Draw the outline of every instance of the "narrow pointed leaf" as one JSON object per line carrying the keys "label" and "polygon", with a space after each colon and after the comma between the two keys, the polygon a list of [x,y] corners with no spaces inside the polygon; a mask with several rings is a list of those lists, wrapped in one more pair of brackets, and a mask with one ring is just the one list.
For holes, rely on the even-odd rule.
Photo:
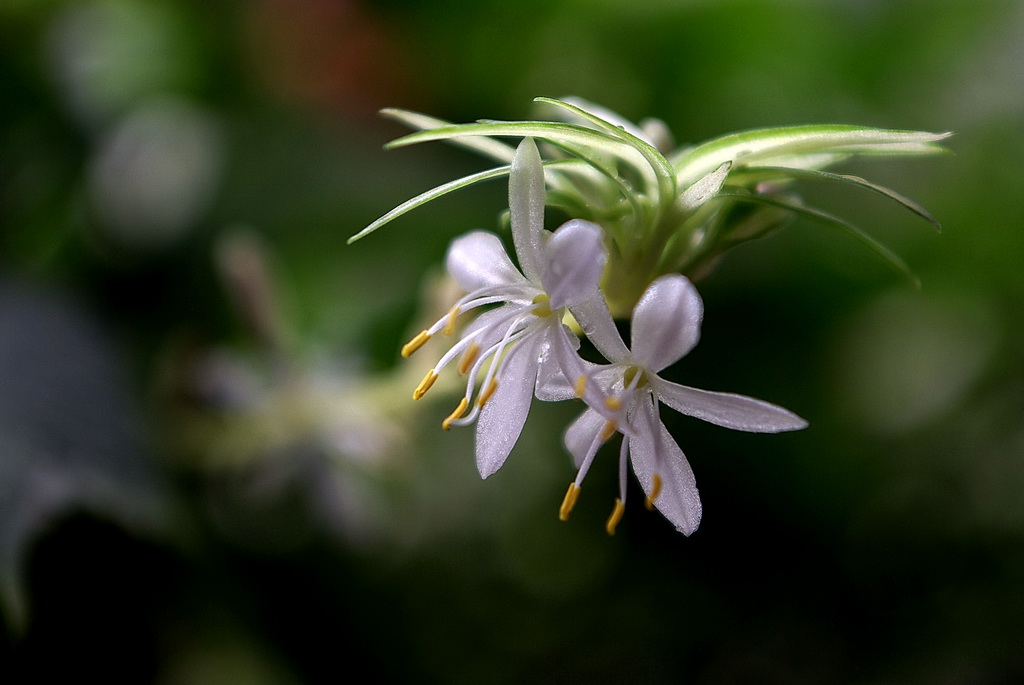
{"label": "narrow pointed leaf", "polygon": [[819,209],[798,204],[778,197],[757,195],[737,192],[718,194],[719,198],[731,198],[740,200],[777,206],[795,213],[824,223],[833,225],[843,229],[859,242],[873,252],[910,281],[915,287],[919,288],[921,284],[918,278],[901,258],[884,245],[850,222]]}
{"label": "narrow pointed leaf", "polygon": [[534,102],[542,102],[565,110],[590,122],[638,150],[647,161],[656,178],[659,192],[663,198],[674,198],[676,186],[675,181],[675,172],[665,157],[655,148],[651,144],[622,127],[606,120],[574,104],[550,98],[538,97]]}
{"label": "narrow pointed leaf", "polygon": [[571,150],[576,146],[602,151],[622,159],[640,169],[650,171],[647,161],[637,149],[611,134],[580,126],[556,122],[522,121],[506,122],[494,121],[492,122],[455,125],[413,133],[391,142],[385,147],[392,148],[436,140],[451,140],[473,137],[534,137]]}
{"label": "narrow pointed leaf", "polygon": [[642,173],[646,173],[651,184],[657,182],[642,154],[634,147],[607,133],[576,125],[554,122],[496,122],[455,125],[414,133],[391,142],[386,147],[399,147],[428,141],[445,140],[457,142],[488,136],[533,137],[547,142],[559,148],[572,157],[583,160],[603,176],[611,180],[633,207],[638,223],[644,221],[644,210],[637,196],[637,192],[620,175],[594,152],[600,152],[613,156],[632,165]]}
{"label": "narrow pointed leaf", "polygon": [[[515,147],[502,142],[488,138],[473,137],[464,139],[457,139],[452,142],[500,162],[510,163],[514,157]],[[450,127],[456,125],[450,122],[419,113],[400,109],[389,108],[381,110],[382,115],[416,129],[424,130]]]}
{"label": "narrow pointed leaf", "polygon": [[897,191],[854,175],[840,174],[814,169],[808,169],[785,167],[748,167],[742,172],[742,176],[764,174],[771,177],[791,177],[838,181],[860,187],[888,197],[932,224],[937,230],[941,231],[941,226],[938,220],[925,208],[921,204]]}
{"label": "narrow pointed leaf", "polygon": [[[607,168],[600,160],[589,155],[586,150],[563,148],[569,154],[577,156],[570,160],[558,160],[564,162],[574,161],[583,163],[570,167],[566,164],[564,171],[578,175],[588,170],[596,172],[597,177],[608,180],[619,192],[622,198],[626,200],[637,224],[642,224],[647,210],[642,202],[639,194],[633,190],[625,180],[612,170]],[[572,215],[594,218],[595,203],[594,198],[584,198],[590,206],[584,206],[577,212],[568,212]],[[579,198],[580,193],[580,187],[572,184],[568,189],[564,189],[562,195]],[[592,180],[594,176],[587,174],[588,180]],[[548,199],[550,205],[552,198],[549,193]],[[606,200],[600,204],[607,204]]]}
{"label": "narrow pointed leaf", "polygon": [[[456,190],[484,181],[508,175],[511,166],[497,167],[460,178],[438,186],[404,202],[376,220],[353,236],[348,239],[346,243],[351,244],[361,239],[398,217],[416,208]],[[564,167],[579,167],[587,163],[580,159],[546,161],[542,164],[547,168],[560,169]]]}
{"label": "narrow pointed leaf", "polygon": [[726,161],[733,160],[737,165],[744,165],[778,156],[796,154],[842,153],[853,154],[877,153],[899,155],[935,154],[946,151],[938,142],[953,134],[881,129],[843,125],[810,125],[753,130],[726,135],[690,149],[671,159],[677,171],[677,182],[687,184],[711,171]]}
{"label": "narrow pointed leaf", "polygon": [[382,216],[348,239],[347,243],[351,244],[363,238],[389,222],[411,210],[454,191],[482,181],[507,175],[511,167],[506,165],[469,175],[438,186],[404,202]]}
{"label": "narrow pointed leaf", "polygon": [[687,210],[694,210],[719,192],[729,174],[732,162],[724,162],[716,169],[710,172],[688,187],[679,197],[677,201],[678,205]]}
{"label": "narrow pointed leaf", "polygon": [[565,109],[562,105],[566,104],[597,117],[608,123],[626,131],[634,136],[643,140],[648,143],[653,144],[643,129],[619,114],[607,108],[589,101],[573,96],[569,96],[558,99],[540,97],[535,98],[534,102],[546,102],[568,114],[576,116],[581,116]]}

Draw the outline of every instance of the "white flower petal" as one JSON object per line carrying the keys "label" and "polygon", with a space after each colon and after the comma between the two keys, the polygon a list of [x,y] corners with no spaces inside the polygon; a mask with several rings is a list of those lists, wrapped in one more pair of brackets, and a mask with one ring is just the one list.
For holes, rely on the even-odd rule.
{"label": "white flower petal", "polygon": [[631,423],[634,433],[628,440],[633,469],[646,494],[650,497],[654,486],[654,476],[658,475],[661,480],[660,491],[654,499],[654,506],[685,535],[690,535],[700,524],[702,506],[692,470],[684,454],[656,415],[654,406],[649,396],[638,402],[636,409],[637,414]]}
{"label": "white flower petal", "polygon": [[497,308],[482,313],[466,326],[461,336],[462,340],[471,335],[476,335],[475,342],[484,350],[500,341],[517,313],[522,312],[523,306],[519,304],[505,304]]}
{"label": "white flower petal", "polygon": [[476,436],[476,462],[482,478],[486,478],[498,470],[504,463],[518,439],[526,420],[533,395],[538,369],[538,356],[544,339],[531,336],[521,341],[511,350],[505,366],[499,377],[497,389],[481,411],[478,420]]}
{"label": "white flower petal", "polygon": [[569,309],[586,336],[598,351],[610,362],[620,362],[630,358],[630,353],[617,329],[609,310],[603,294],[599,292],[594,296],[571,305]]}
{"label": "white flower petal", "polygon": [[475,231],[453,240],[446,257],[446,269],[459,286],[467,292],[472,292],[481,288],[504,285],[514,285],[521,286],[529,284],[512,263],[497,235],[482,231]]}
{"label": "white flower petal", "polygon": [[653,379],[655,391],[662,402],[684,415],[692,416],[717,425],[736,430],[763,433],[775,433],[803,429],[808,425],[807,421],[782,407],[757,399],[741,395],[707,391],[680,385],[659,379]]}
{"label": "white flower petal", "polygon": [[683,275],[671,274],[657,279],[650,284],[635,307],[631,323],[633,358],[652,371],[657,372],[681,358],[695,346],[699,338],[703,309],[701,300],[694,286]]}
{"label": "white flower petal", "polygon": [[604,429],[607,420],[593,409],[586,409],[569,427],[564,434],[564,443],[567,450],[572,455],[576,469],[580,468],[585,457],[598,434]]}
{"label": "white flower petal", "polygon": [[[540,359],[535,395],[539,399],[545,401],[563,401],[576,397],[576,379],[594,365],[581,359],[576,352],[579,346],[579,340],[568,332],[565,326],[558,322],[557,326],[553,325],[546,335],[548,341]],[[568,369],[568,377],[565,370]]]}
{"label": "white flower petal", "polygon": [[550,354],[546,354],[542,359],[535,389],[535,397],[541,401],[554,402],[569,400],[576,397],[574,383],[570,383],[563,374],[557,363]]}
{"label": "white flower petal", "polygon": [[611,364],[609,365],[595,365],[596,370],[591,373],[592,378],[606,394],[615,394],[623,392],[625,388],[624,381],[624,371],[630,367],[623,364]]}
{"label": "white flower petal", "polygon": [[540,282],[542,270],[542,246],[541,241],[544,219],[545,190],[543,166],[536,146],[531,138],[525,138],[518,147],[512,163],[509,178],[509,204],[511,228],[516,253],[523,272],[530,281],[536,283]]}
{"label": "white flower petal", "polygon": [[581,220],[570,220],[557,229],[545,246],[541,282],[550,299],[551,309],[558,309],[593,297],[597,292],[606,259],[606,254],[602,239],[602,231],[597,225]]}

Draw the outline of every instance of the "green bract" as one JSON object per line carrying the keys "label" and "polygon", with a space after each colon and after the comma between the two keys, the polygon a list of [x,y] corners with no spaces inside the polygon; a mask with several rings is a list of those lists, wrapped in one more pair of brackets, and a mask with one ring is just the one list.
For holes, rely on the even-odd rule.
{"label": "green bract", "polygon": [[939,142],[951,134],[833,125],[815,125],[760,129],[726,135],[696,146],[666,151],[671,146],[665,125],[653,120],[637,126],[608,111],[579,99],[535,99],[555,110],[561,121],[485,121],[458,125],[406,110],[384,109],[384,115],[421,130],[391,142],[389,148],[436,140],[451,141],[499,162],[499,166],[446,183],[403,203],[349,239],[352,243],[410,210],[456,189],[508,174],[516,148],[498,139],[532,137],[543,143],[546,204],[562,209],[567,215],[597,223],[604,229],[609,255],[602,286],[614,315],[626,317],[646,287],[659,275],[678,272],[697,280],[729,248],[772,232],[799,214],[841,227],[913,280],[902,259],[849,222],[803,203],[789,188],[794,179],[839,181],[885,195],[937,226],[937,222],[922,206],[894,191],[858,177],[827,172],[826,168],[855,155],[909,156],[945,152]]}

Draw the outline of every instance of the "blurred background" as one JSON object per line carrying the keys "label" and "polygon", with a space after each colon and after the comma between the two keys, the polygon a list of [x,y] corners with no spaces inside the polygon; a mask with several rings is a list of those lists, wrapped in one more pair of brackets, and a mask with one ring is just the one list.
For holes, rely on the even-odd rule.
{"label": "blurred background", "polygon": [[[1024,681],[1024,208],[1020,200],[1024,149],[1024,6],[1014,0],[855,2],[532,0],[498,3],[407,0],[3,0],[0,14],[0,681],[37,682],[68,674],[98,674],[108,682],[289,684],[354,681],[438,683],[1014,683]],[[530,117],[532,97],[573,94],[633,118],[661,117],[682,145],[751,127],[825,122],[955,132],[951,156],[907,161],[864,161],[842,167],[915,197],[943,221],[942,235],[883,197],[806,183],[805,198],[862,226],[903,256],[924,283],[917,291],[844,234],[806,221],[734,250],[699,287],[707,305],[702,344],[667,375],[688,385],[747,394],[784,405],[811,421],[807,431],[774,436],[735,433],[666,412],[663,416],[694,467],[704,502],[704,523],[690,539],[644,508],[637,489],[615,538],[602,531],[616,492],[616,449],[601,454],[571,520],[559,523],[556,510],[575,471],[560,445],[561,431],[581,408],[573,402],[536,408],[506,468],[481,483],[472,458],[472,430],[439,431],[453,398],[438,389],[418,404],[409,397],[438,348],[399,363],[398,347],[453,298],[438,273],[447,242],[471,228],[496,228],[507,190],[500,182],[461,192],[418,210],[351,247],[345,238],[412,195],[489,163],[443,144],[384,152],[381,145],[406,131],[375,114],[382,106],[406,107],[455,121]]]}

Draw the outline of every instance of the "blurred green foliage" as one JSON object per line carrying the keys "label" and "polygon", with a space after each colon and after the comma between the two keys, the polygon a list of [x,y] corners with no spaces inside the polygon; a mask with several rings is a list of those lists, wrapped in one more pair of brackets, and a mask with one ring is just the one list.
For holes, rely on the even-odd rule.
{"label": "blurred green foliage", "polygon": [[[0,681],[37,683],[73,672],[132,682],[332,683],[368,669],[374,682],[1004,683],[1024,679],[1024,234],[1018,163],[1024,156],[1024,12],[1018,2],[529,1],[511,3],[329,0],[222,2],[152,0],[11,0],[0,5],[0,408],[0,587],[6,635],[0,646]],[[408,396],[424,369],[395,360],[409,329],[447,300],[432,280],[449,239],[472,228],[495,228],[505,200],[501,183],[440,200],[350,248],[344,239],[399,202],[447,179],[482,168],[473,156],[442,145],[384,153],[380,145],[405,131],[374,116],[385,105],[416,109],[454,121],[528,117],[531,97],[570,95],[592,99],[633,119],[660,116],[685,144],[749,127],[828,122],[955,132],[952,158],[873,165],[871,178],[920,200],[944,223],[941,236],[879,198],[807,183],[805,196],[853,220],[901,254],[924,282],[915,292],[845,237],[804,221],[734,251],[700,287],[707,307],[702,344],[668,374],[675,381],[766,398],[811,420],[809,431],[776,437],[736,434],[673,415],[664,417],[694,467],[706,509],[702,527],[687,539],[633,501],[614,539],[602,533],[615,491],[614,457],[600,457],[570,522],[558,522],[556,510],[573,471],[557,437],[579,407],[556,405],[536,410],[506,468],[484,483],[475,474],[470,433],[439,431],[447,404],[414,404]]]}

